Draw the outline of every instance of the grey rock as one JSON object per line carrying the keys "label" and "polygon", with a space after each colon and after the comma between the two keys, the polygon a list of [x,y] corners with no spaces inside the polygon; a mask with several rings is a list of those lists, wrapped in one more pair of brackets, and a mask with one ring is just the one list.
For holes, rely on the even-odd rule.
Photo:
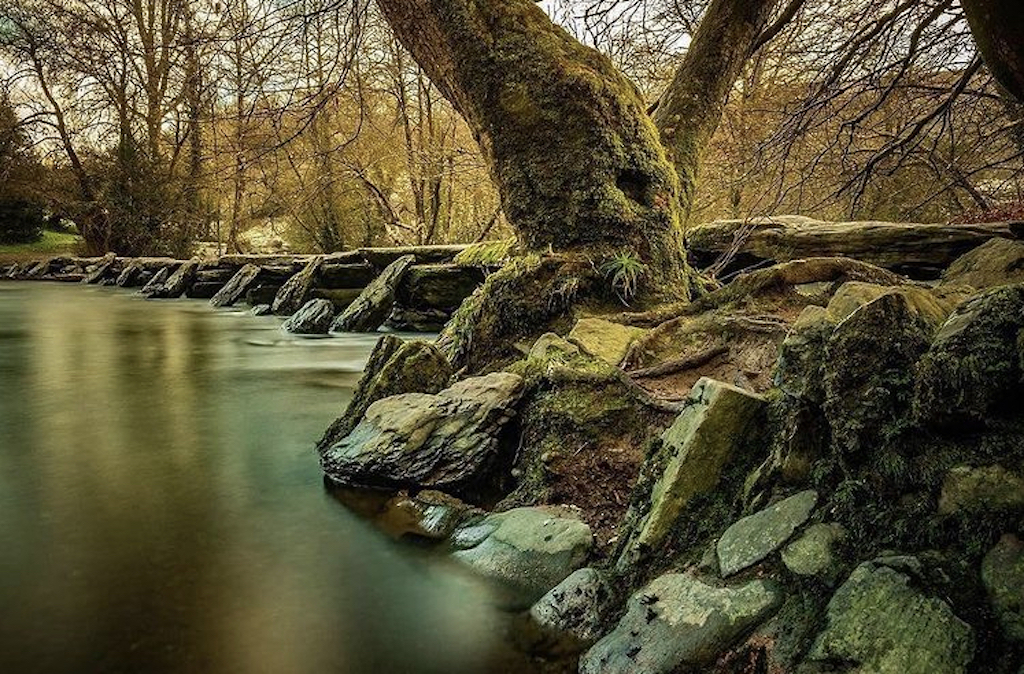
{"label": "grey rock", "polygon": [[954,467],[947,473],[942,486],[938,507],[939,514],[950,514],[956,512],[981,512],[999,510],[1024,510],[1024,478],[998,465],[976,467],[965,466]]}
{"label": "grey rock", "polygon": [[951,264],[943,274],[943,283],[961,284],[981,288],[1024,282],[1024,242],[998,237],[990,240],[968,252]]}
{"label": "grey rock", "polygon": [[88,284],[95,284],[101,281],[111,269],[116,260],[116,253],[106,253],[92,270],[87,272],[82,282]]}
{"label": "grey rock", "polygon": [[459,490],[471,486],[483,476],[498,457],[498,434],[515,414],[515,406],[524,391],[524,380],[517,375],[500,372],[464,380],[436,394],[410,393],[387,397],[371,404],[362,419],[348,435],[325,450],[321,458],[322,468],[328,477],[340,484],[388,487],[426,487],[444,490]]}
{"label": "grey rock", "polygon": [[335,314],[334,305],[327,299],[313,299],[308,302],[297,312],[287,319],[282,326],[285,331],[298,334],[327,334]]}
{"label": "grey rock", "polygon": [[929,596],[916,587],[913,575],[907,568],[893,568],[880,559],[859,565],[830,600],[827,610],[827,627],[818,635],[807,656],[808,662],[821,664],[839,662],[848,663],[848,671],[869,674],[960,674],[966,671],[975,651],[972,628],[956,617],[948,604],[940,598]]}
{"label": "grey rock", "polygon": [[738,587],[715,588],[690,575],[674,573],[661,576],[630,598],[625,615],[612,632],[600,640],[580,659],[580,674],[662,674],[703,671],[749,630],[770,616],[781,603],[781,593],[774,585],[764,581],[753,581]]}
{"label": "grey rock", "polygon": [[154,298],[177,298],[183,295],[193,282],[200,263],[199,258],[193,258],[181,264],[175,272],[160,286],[155,288],[149,293],[149,297]]}
{"label": "grey rock", "polygon": [[406,255],[389,264],[379,276],[367,286],[355,301],[347,307],[335,321],[332,330],[342,332],[372,332],[381,326],[392,311],[396,290],[404,275],[415,260],[415,255]]}
{"label": "grey rock", "polygon": [[127,265],[123,269],[116,279],[116,285],[119,287],[130,287],[136,284],[145,268],[144,264],[139,259],[134,259]]}
{"label": "grey rock", "polygon": [[1006,636],[1020,643],[1024,643],[1024,543],[1016,535],[1006,534],[986,555],[982,564],[982,579],[991,603]]}
{"label": "grey rock", "polygon": [[402,492],[388,500],[381,513],[374,517],[374,521],[386,531],[396,536],[410,535],[422,538],[439,541],[449,537],[474,509],[458,499],[438,491],[424,490],[413,496]]}
{"label": "grey rock", "polygon": [[780,548],[809,518],[817,502],[817,491],[807,490],[785,499],[765,509],[740,520],[728,528],[718,541],[716,548],[722,577],[727,577],[748,568],[761,561]]}
{"label": "grey rock", "polygon": [[671,426],[662,436],[663,450],[670,457],[652,490],[649,509],[624,548],[619,564],[620,568],[628,568],[647,550],[654,548],[662,542],[685,511],[688,504],[694,497],[711,491],[717,486],[722,473],[738,450],[748,439],[757,417],[763,410],[765,403],[762,397],[721,382],[702,377],[693,387],[682,411]]}
{"label": "grey rock", "polygon": [[561,636],[567,636],[584,643],[593,643],[600,635],[601,619],[611,595],[608,587],[601,574],[595,569],[588,567],[575,571],[544,595],[530,610],[531,619],[544,631]]}
{"label": "grey rock", "polygon": [[781,556],[783,563],[792,573],[803,576],[814,576],[826,574],[835,568],[835,557],[834,548],[837,542],[844,537],[844,530],[840,525],[819,523],[810,526],[804,533],[783,549]]}
{"label": "grey rock", "polygon": [[171,274],[170,267],[166,266],[157,270],[149,280],[142,288],[138,293],[145,296],[150,296],[160,288]]}
{"label": "grey rock", "polygon": [[231,278],[210,300],[210,304],[215,307],[231,306],[242,298],[259,275],[261,270],[256,264],[248,263],[241,267]]}
{"label": "grey rock", "polygon": [[277,292],[271,305],[273,313],[280,315],[289,315],[295,313],[308,300],[323,263],[323,256],[316,256],[301,270],[286,281]]}
{"label": "grey rock", "polygon": [[418,340],[406,342],[393,335],[384,335],[378,340],[346,409],[342,415],[332,423],[317,445],[318,451],[322,452],[349,434],[363,417],[370,405],[378,400],[403,393],[437,393],[446,387],[453,374],[450,364],[433,343]]}
{"label": "grey rock", "polygon": [[267,315],[272,313],[271,306],[270,304],[257,304],[250,309],[250,314],[254,316],[260,316]]}
{"label": "grey rock", "polygon": [[588,526],[567,509],[544,507],[526,507],[488,516],[473,528],[484,527],[492,530],[475,545],[452,553],[453,558],[466,564],[478,573],[495,582],[504,590],[503,603],[510,609],[524,609],[529,607],[583,564],[592,545],[592,535]]}

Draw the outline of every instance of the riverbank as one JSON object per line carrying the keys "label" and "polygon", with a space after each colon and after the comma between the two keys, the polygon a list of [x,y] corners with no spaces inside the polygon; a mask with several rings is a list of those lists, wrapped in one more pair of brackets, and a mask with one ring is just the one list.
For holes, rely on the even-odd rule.
{"label": "riverbank", "polygon": [[[380,338],[346,413],[327,430],[319,444],[324,474],[340,489],[371,489],[383,497],[361,507],[370,518],[424,542],[504,588],[501,604],[524,617],[518,643],[545,669],[593,674],[617,672],[824,673],[843,663],[864,672],[1020,674],[1024,620],[1024,407],[1024,246],[1013,223],[972,230],[937,252],[931,226],[870,227],[870,241],[901,239],[901,254],[920,263],[912,269],[878,253],[875,264],[847,257],[772,259],[691,303],[641,314],[593,312],[585,305],[560,319],[555,331],[510,344],[499,360],[476,359],[472,369],[444,343]],[[408,295],[411,275],[487,273],[456,258],[421,260],[414,249],[310,259],[240,264],[220,287],[255,302],[253,278],[279,263],[291,273],[266,304],[326,333],[388,325]],[[69,280],[120,280],[134,263],[110,259],[19,268],[14,276],[65,274]],[[353,264],[373,266],[372,276],[343,308],[312,294],[324,278],[343,278]],[[152,297],[180,294],[199,284],[204,263],[177,261]],[[160,271],[136,260],[133,267],[156,278]],[[787,237],[820,236],[811,226]],[[848,242],[863,249],[866,234]]]}

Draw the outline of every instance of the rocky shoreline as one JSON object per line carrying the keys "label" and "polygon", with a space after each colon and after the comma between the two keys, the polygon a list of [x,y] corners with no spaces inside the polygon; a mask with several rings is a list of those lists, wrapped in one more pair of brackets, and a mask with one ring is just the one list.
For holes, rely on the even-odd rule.
{"label": "rocky shoreline", "polygon": [[[868,261],[842,257],[780,257],[685,306],[647,315],[580,312],[560,330],[514,346],[521,358],[473,371],[457,370],[441,344],[381,337],[348,409],[325,433],[317,448],[331,489],[372,489],[384,495],[375,516],[399,523],[396,530],[431,544],[502,588],[501,604],[523,617],[515,638],[543,671],[578,671],[584,674],[702,672],[721,674],[785,673],[1024,674],[1024,243],[1012,223],[935,262],[934,237],[921,238],[921,265],[914,279],[880,253]],[[212,267],[199,261],[56,260],[6,271],[13,277],[152,284],[151,297],[202,292],[290,314],[295,331],[372,330],[409,312],[450,312],[485,278],[485,268],[458,264],[455,251],[398,251],[268,260],[223,257]],[[409,301],[430,284],[447,301]],[[344,290],[353,298],[342,307],[328,293]]]}

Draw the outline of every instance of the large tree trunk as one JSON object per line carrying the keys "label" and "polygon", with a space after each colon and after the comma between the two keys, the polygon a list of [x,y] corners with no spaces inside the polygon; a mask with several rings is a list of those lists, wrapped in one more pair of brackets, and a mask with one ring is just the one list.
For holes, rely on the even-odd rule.
{"label": "large tree trunk", "polygon": [[689,214],[696,189],[698,168],[704,151],[719,124],[728,93],[742,73],[742,69],[755,49],[778,0],[713,0],[705,13],[684,58],[658,103],[653,117],[676,169],[681,185],[681,201],[685,214]]}
{"label": "large tree trunk", "polygon": [[687,294],[677,180],[637,90],[603,55],[581,44],[552,22],[531,0],[377,0],[393,30],[440,90],[467,119],[487,159],[502,197],[504,212],[528,249],[583,252],[596,260],[616,250],[630,250],[645,262],[652,287]]}
{"label": "large tree trunk", "polygon": [[1017,99],[1024,102],[1024,11],[1019,0],[961,0],[977,45],[989,69],[999,82]]}

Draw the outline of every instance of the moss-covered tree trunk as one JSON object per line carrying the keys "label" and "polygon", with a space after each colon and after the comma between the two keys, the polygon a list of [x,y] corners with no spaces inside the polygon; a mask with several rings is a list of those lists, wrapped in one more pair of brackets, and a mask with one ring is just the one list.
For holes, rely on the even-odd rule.
{"label": "moss-covered tree trunk", "polygon": [[653,117],[662,139],[676,168],[681,186],[681,203],[688,216],[696,189],[698,170],[703,153],[719,124],[728,94],[740,75],[744,66],[756,48],[778,0],[713,0],[706,11],[684,58],[658,103]]}
{"label": "moss-covered tree trunk", "polygon": [[468,121],[490,166],[502,198],[504,212],[528,249],[582,252],[596,260],[613,251],[630,250],[645,262],[652,287],[685,295],[687,291],[677,180],[637,90],[601,53],[584,46],[558,27],[530,0],[377,0],[393,30],[435,84]]}
{"label": "moss-covered tree trunk", "polygon": [[1024,6],[1020,0],[960,0],[964,9],[977,44],[990,70],[1000,83],[1017,99],[1024,102]]}

